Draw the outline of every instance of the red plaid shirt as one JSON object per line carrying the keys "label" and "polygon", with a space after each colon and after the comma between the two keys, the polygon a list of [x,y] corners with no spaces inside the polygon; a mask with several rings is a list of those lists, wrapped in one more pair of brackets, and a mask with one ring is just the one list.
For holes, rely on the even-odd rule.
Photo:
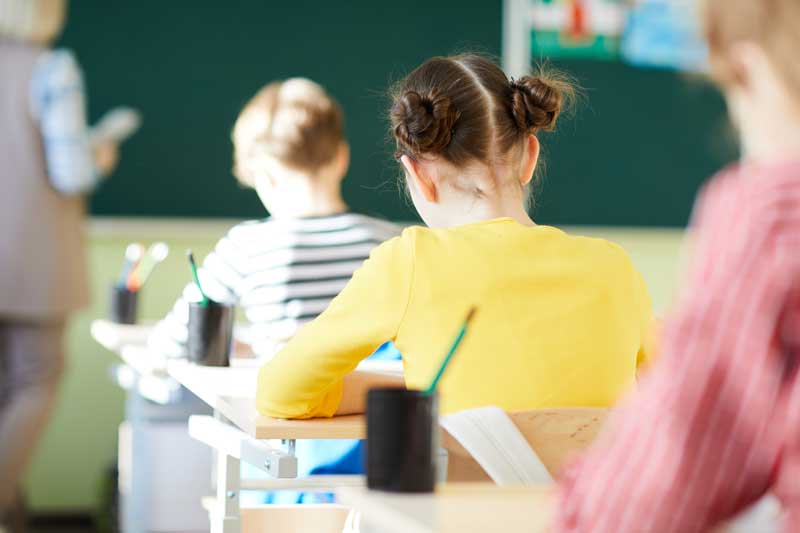
{"label": "red plaid shirt", "polygon": [[732,516],[771,490],[780,500],[786,513],[785,531],[800,531],[800,248],[800,161],[758,166],[747,164],[726,170],[709,184],[701,196],[695,216],[695,260],[675,312],[665,328],[660,359],[616,415],[608,429],[581,461],[568,470],[561,484],[556,530],[560,532],[658,533],[697,533]]}

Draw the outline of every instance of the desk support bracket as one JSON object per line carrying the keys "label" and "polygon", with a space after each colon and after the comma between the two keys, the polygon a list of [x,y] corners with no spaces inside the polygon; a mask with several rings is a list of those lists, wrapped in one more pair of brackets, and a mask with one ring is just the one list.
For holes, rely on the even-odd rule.
{"label": "desk support bracket", "polygon": [[257,440],[229,424],[207,415],[194,415],[189,418],[189,434],[194,438],[208,445],[219,452],[246,462],[257,467],[266,472],[272,477],[280,479],[289,479],[297,477],[298,467],[296,457],[282,449],[273,447],[265,442]]}

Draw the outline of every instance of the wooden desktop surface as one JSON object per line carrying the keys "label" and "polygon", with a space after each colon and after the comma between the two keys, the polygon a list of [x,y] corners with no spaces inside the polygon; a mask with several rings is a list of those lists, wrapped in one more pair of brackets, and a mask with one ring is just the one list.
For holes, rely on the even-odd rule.
{"label": "wooden desktop surface", "polygon": [[547,487],[499,487],[490,483],[472,483],[468,484],[446,484],[439,486],[433,495],[400,494],[371,491],[362,487],[344,487],[336,490],[337,496],[342,503],[361,512],[365,532],[379,531],[383,533],[455,533],[501,531],[505,533],[533,533],[546,531],[551,520],[551,499],[552,489]]}
{"label": "wooden desktop surface", "polygon": [[362,415],[344,416],[306,420],[284,420],[260,415],[255,408],[255,395],[258,367],[203,367],[183,361],[171,361],[167,366],[167,371],[170,376],[214,408],[219,413],[228,419],[243,431],[256,439],[360,439],[366,436],[365,420]]}
{"label": "wooden desktop surface", "polygon": [[[145,325],[118,325],[105,320],[95,320],[91,327],[91,332],[96,341],[108,349],[117,353],[126,364],[141,374],[171,378],[190,391],[246,433],[257,439],[363,439],[367,434],[363,415],[344,416],[306,420],[283,420],[260,415],[255,408],[255,398],[258,370],[262,362],[251,357],[232,357],[231,367],[211,367],[197,365],[181,359],[168,359],[146,347],[147,338],[153,327]],[[402,373],[402,364],[398,361],[365,362],[358,366],[360,370],[393,374]]]}
{"label": "wooden desktop surface", "polygon": [[[553,486],[527,486],[501,487],[491,483],[447,483],[436,488],[435,493],[419,495],[390,493],[369,490],[364,487],[341,487],[336,490],[337,497],[342,504],[361,512],[363,524],[362,533],[468,533],[472,532],[543,533],[550,531],[555,503]],[[768,495],[735,519],[712,529],[709,533],[776,533],[781,530],[781,518],[780,505],[774,497]]]}

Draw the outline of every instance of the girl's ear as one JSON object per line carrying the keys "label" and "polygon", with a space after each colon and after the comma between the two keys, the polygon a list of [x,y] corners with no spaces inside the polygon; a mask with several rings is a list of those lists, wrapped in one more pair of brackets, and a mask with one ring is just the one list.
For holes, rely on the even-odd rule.
{"label": "girl's ear", "polygon": [[404,154],[401,158],[401,162],[407,174],[409,180],[414,187],[419,190],[427,201],[432,203],[436,203],[438,199],[438,194],[436,185],[430,178],[420,164]]}
{"label": "girl's ear", "polygon": [[520,182],[523,187],[527,185],[533,179],[533,175],[538,162],[540,151],[540,144],[537,137],[531,134],[527,139],[527,157],[524,164],[523,171],[520,177]]}

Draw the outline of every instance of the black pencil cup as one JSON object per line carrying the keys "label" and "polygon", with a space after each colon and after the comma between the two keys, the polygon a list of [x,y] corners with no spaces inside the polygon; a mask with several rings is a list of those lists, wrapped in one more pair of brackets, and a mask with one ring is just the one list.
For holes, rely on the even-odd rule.
{"label": "black pencil cup", "polygon": [[138,292],[131,291],[124,285],[116,284],[112,286],[110,296],[110,320],[115,323],[122,324],[133,324],[137,323]]}
{"label": "black pencil cup", "polygon": [[201,303],[193,302],[189,304],[189,316],[187,354],[189,361],[206,366],[229,366],[232,346],[235,309],[233,305],[210,301],[204,307]]}
{"label": "black pencil cup", "polygon": [[432,492],[435,484],[438,443],[438,395],[397,388],[370,389],[367,396],[367,484],[369,489],[397,492],[416,493]]}

